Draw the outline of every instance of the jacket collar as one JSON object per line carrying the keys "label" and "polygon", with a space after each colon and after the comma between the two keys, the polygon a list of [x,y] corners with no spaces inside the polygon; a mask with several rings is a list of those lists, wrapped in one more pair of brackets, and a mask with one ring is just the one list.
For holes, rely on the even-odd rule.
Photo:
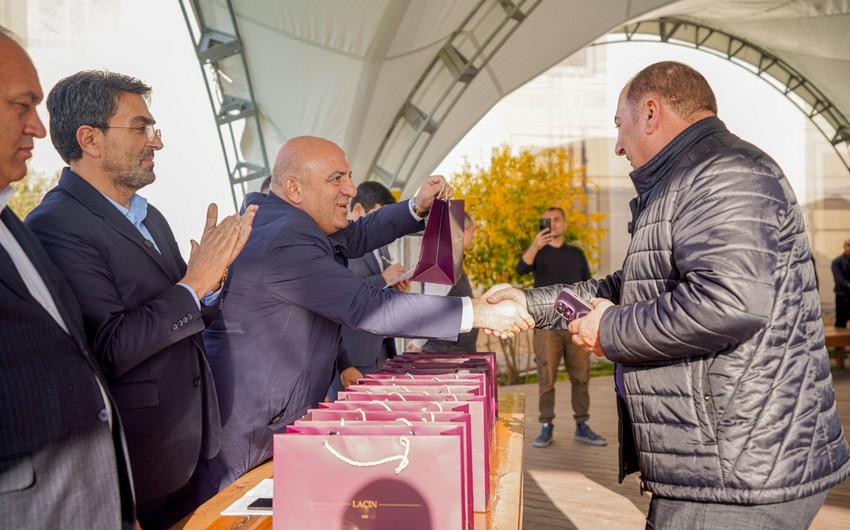
{"label": "jacket collar", "polygon": [[[335,260],[343,264],[347,267],[348,259],[348,254],[347,243],[342,229],[332,234],[328,235],[324,233],[314,219],[301,209],[297,208],[270,191],[265,197],[261,194],[252,194],[246,195],[245,200],[246,205],[255,204],[259,205],[258,215],[262,215],[263,211],[267,215],[271,214],[277,217],[281,214],[275,213],[268,206],[282,209],[284,214],[292,216],[295,220],[301,220],[312,227],[315,227],[315,232],[321,241],[326,241],[331,252],[334,256]],[[254,227],[259,226],[255,218]],[[263,224],[270,221],[265,221],[260,223]],[[264,211],[264,205],[266,205],[266,210]]]}
{"label": "jacket collar", "polygon": [[57,187],[69,194],[93,214],[103,219],[106,224],[124,237],[132,241],[160,267],[175,282],[180,279],[181,274],[176,265],[177,256],[173,256],[164,233],[164,227],[160,227],[149,216],[145,225],[156,241],[159,251],[150,244],[146,245],[144,237],[128,218],[111,203],[107,198],[75,172],[66,166],[63,170]]}
{"label": "jacket collar", "polygon": [[649,161],[644,165],[630,173],[630,177],[640,198],[642,198],[659,182],[665,179],[680,162],[680,155],[697,142],[709,135],[727,130],[725,124],[718,118],[713,116],[696,122],[684,130],[671,141]]}

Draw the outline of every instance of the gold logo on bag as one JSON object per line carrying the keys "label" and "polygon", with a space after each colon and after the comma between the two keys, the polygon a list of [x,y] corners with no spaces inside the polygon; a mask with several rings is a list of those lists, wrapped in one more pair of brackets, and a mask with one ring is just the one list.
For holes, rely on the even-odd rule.
{"label": "gold logo on bag", "polygon": [[378,507],[378,501],[372,500],[362,499],[364,500],[351,500],[351,507],[357,509],[374,509]]}

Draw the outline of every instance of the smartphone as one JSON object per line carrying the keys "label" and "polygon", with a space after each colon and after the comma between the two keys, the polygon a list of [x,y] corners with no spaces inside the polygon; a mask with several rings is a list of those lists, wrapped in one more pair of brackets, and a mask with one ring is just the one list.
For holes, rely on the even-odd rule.
{"label": "smartphone", "polygon": [[551,231],[551,219],[547,218],[543,218],[539,220],[539,227],[541,231],[547,229]]}
{"label": "smartphone", "polygon": [[259,497],[247,506],[248,509],[263,510],[268,510],[272,508],[272,498]]}
{"label": "smartphone", "polygon": [[593,308],[589,303],[578,296],[575,292],[568,288],[563,288],[559,293],[555,303],[555,312],[569,322],[576,319],[581,318],[588,314]]}

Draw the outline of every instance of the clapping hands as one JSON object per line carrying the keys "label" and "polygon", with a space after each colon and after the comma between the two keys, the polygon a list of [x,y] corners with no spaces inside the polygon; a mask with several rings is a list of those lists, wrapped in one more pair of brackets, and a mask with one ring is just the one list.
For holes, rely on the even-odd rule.
{"label": "clapping hands", "polygon": [[186,273],[181,282],[187,285],[195,291],[199,298],[203,297],[204,293],[217,290],[224,271],[235,259],[244,247],[251,232],[252,225],[257,209],[256,205],[249,206],[243,215],[234,214],[217,221],[218,213],[217,205],[213,204],[209,205],[206,216],[205,227],[199,244],[196,240],[191,240],[191,249]]}

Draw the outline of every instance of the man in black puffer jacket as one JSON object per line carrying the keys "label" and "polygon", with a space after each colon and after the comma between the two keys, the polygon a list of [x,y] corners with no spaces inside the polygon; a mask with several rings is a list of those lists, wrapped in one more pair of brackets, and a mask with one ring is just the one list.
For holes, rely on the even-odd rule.
{"label": "man in black puffer jacket", "polygon": [[[687,65],[665,61],[643,69],[623,88],[614,121],[619,130],[616,153],[629,159],[635,171],[630,174],[639,196],[632,201],[632,239],[622,270],[602,280],[591,280],[571,286],[596,307],[590,314],[569,324],[575,344],[617,363],[615,382],[620,414],[620,478],[640,470],[642,488],[653,493],[646,528],[806,528],[823,504],[828,489],[844,480],[850,471],[850,451],[837,415],[811,256],[801,208],[777,163],[760,150],[730,133],[718,118],[714,94],[703,77]],[[552,308],[561,285],[524,291],[504,288],[488,300],[510,298],[525,301],[539,328],[565,327]]]}

